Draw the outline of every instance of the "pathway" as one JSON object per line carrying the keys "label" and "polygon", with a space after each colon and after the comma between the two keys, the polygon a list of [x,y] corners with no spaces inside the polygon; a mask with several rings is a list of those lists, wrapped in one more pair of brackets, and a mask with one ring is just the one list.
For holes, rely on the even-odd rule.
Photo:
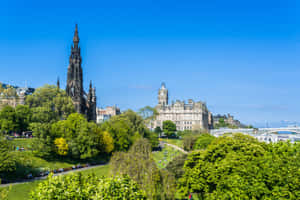
{"label": "pathway", "polygon": [[169,146],[175,149],[180,151],[185,154],[188,154],[188,152],[181,148],[175,145],[167,143],[163,141],[162,140],[161,144]]}
{"label": "pathway", "polygon": [[[4,184],[0,184],[0,188],[1,187],[11,186],[24,183],[31,182],[39,180],[43,180],[47,178],[49,176],[45,176],[41,177],[36,177],[32,179],[24,180],[13,183]],[[101,166],[103,166],[106,164],[98,164],[100,165],[95,165],[88,167],[76,169],[64,172],[57,173],[53,174],[53,176],[64,175],[72,172],[76,172],[83,171],[94,168]]]}

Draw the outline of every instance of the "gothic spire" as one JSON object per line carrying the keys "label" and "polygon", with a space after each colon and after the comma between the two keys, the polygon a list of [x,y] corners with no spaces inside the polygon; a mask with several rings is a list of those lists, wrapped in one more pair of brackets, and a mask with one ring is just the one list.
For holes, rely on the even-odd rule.
{"label": "gothic spire", "polygon": [[78,25],[76,23],[75,28],[75,30],[73,39],[74,45],[79,43],[78,29]]}
{"label": "gothic spire", "polygon": [[90,81],[90,85],[89,88],[92,89],[92,81]]}
{"label": "gothic spire", "polygon": [[60,80],[58,76],[57,81],[57,87],[59,90],[60,86]]}

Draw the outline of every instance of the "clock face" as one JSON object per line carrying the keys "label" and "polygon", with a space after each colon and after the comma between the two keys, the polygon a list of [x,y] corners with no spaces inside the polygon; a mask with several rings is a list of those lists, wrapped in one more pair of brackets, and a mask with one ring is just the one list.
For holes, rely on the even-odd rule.
{"label": "clock face", "polygon": [[164,95],[164,91],[160,91],[160,95],[163,96]]}

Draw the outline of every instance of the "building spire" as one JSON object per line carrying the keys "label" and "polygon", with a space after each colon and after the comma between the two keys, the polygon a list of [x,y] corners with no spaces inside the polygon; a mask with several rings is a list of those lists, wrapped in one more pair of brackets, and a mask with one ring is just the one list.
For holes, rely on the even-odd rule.
{"label": "building spire", "polygon": [[92,89],[92,80],[90,80],[90,83],[89,88]]}
{"label": "building spire", "polygon": [[78,30],[78,26],[76,23],[75,28],[75,30],[73,40],[74,44],[78,44],[79,42]]}
{"label": "building spire", "polygon": [[58,76],[57,81],[57,87],[59,90],[60,86],[60,80]]}

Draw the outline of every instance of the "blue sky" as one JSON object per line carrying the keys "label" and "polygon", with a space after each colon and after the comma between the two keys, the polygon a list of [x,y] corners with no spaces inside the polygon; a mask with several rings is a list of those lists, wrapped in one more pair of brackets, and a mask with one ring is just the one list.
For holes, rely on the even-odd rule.
{"label": "blue sky", "polygon": [[98,106],[117,105],[123,110],[130,108],[136,110],[146,105],[156,106],[157,98],[157,91],[163,81],[167,84],[171,100],[195,99],[205,101],[213,113],[230,113],[243,122],[259,125],[278,122],[284,120],[300,122],[300,4],[294,0],[271,1],[267,0],[262,1],[254,0],[250,1],[216,0],[204,1],[200,0],[172,1],[155,0],[131,1],[18,1],[13,0],[0,3],[0,82],[23,86],[27,80],[29,86],[39,87],[47,83],[55,84],[58,75],[64,88],[65,87],[68,61],[75,23],[79,26],[80,43],[82,51],[85,87],[88,88],[89,79],[93,81],[97,89]]}

